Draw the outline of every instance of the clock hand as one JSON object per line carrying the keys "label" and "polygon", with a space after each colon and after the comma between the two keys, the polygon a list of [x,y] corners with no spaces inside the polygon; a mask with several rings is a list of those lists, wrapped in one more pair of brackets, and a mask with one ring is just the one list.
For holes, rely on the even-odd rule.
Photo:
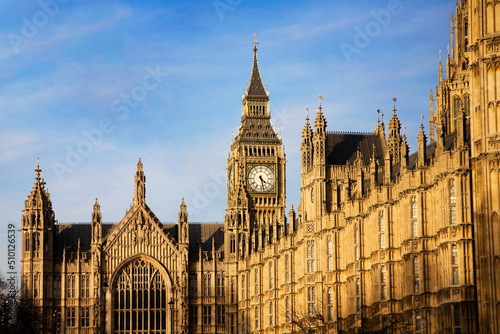
{"label": "clock hand", "polygon": [[262,188],[263,190],[264,188],[264,183],[266,183],[262,177],[262,175],[259,175],[259,179],[261,180]]}

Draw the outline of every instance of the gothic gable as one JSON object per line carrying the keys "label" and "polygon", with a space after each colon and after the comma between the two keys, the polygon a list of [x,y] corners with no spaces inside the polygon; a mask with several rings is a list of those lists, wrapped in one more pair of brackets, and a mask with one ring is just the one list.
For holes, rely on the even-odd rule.
{"label": "gothic gable", "polygon": [[181,258],[187,257],[187,253],[182,257],[182,252],[178,247],[177,243],[164,226],[146,205],[138,205],[133,207],[125,216],[109,233],[103,241],[103,260],[106,264],[108,273],[113,273],[121,263],[132,256],[141,254],[149,256],[155,259],[161,263],[169,270],[177,270]]}

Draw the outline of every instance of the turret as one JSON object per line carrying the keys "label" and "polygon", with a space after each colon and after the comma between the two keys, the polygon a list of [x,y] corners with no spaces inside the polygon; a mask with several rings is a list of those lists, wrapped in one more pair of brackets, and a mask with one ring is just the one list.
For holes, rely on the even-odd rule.
{"label": "turret", "polygon": [[[35,183],[25,203],[22,218],[22,226],[21,230],[22,238],[21,267],[21,275],[23,290],[21,294],[21,298],[34,299],[34,305],[41,306],[41,310],[42,319],[46,319],[46,309],[43,307],[48,304],[52,297],[51,283],[53,268],[53,246],[55,218],[49,193],[45,186],[43,172],[40,168],[39,163],[39,159],[37,157],[37,166],[35,170]],[[42,325],[47,326],[44,320]]]}
{"label": "turret", "polygon": [[405,134],[403,134],[402,144],[401,151],[401,174],[404,170],[405,172],[408,168],[408,160],[409,148],[407,143],[407,139]]}
{"label": "turret", "polygon": [[[392,117],[391,118],[388,127],[387,144],[390,156],[393,164],[398,164],[400,157],[401,143],[402,139],[400,134],[401,124],[397,116],[396,112],[397,110],[394,104]],[[396,102],[396,100],[394,97],[394,102]]]}
{"label": "turret", "polygon": [[321,104],[322,96],[320,96],[320,101],[319,106],[316,113],[316,118],[314,123],[315,129],[313,136],[314,158],[313,160],[314,166],[324,166],[326,161],[326,127],[327,123],[325,118],[322,112],[322,106]]}
{"label": "turret", "polygon": [[96,197],[95,203],[93,207],[92,220],[91,219],[92,235],[92,246],[100,246],[101,244],[102,232],[102,216],[100,210],[100,206],[98,202],[98,199]]}
{"label": "turret", "polygon": [[418,145],[418,154],[417,165],[420,169],[421,168],[425,166],[426,148],[426,140],[427,138],[424,132],[423,120],[423,116],[422,118],[422,122],[420,127],[420,131],[417,137]]}
{"label": "turret", "polygon": [[378,165],[376,147],[373,143],[372,154],[370,161],[370,185],[371,189],[375,189],[378,185]]}
{"label": "turret", "polygon": [[313,142],[312,140],[313,136],[313,132],[309,122],[308,109],[307,107],[306,123],[304,127],[302,132],[301,155],[302,165],[301,163],[302,169],[302,174],[306,174],[312,169],[313,161]]}
{"label": "turret", "polygon": [[178,242],[185,245],[189,244],[189,232],[188,217],[187,206],[184,201],[184,198],[182,198],[182,202],[180,206],[180,211],[178,215]]}
{"label": "turret", "polygon": [[434,141],[434,126],[435,122],[434,113],[434,101],[433,92],[431,88],[430,93],[430,100],[429,98],[430,106],[429,124],[430,130],[429,128],[430,134],[430,143],[433,143]]}
{"label": "turret", "polygon": [[135,177],[135,187],[134,198],[133,202],[134,206],[144,206],[145,204],[145,194],[146,190],[145,187],[146,178],[143,169],[143,165],[140,158],[139,159],[137,166],[137,171]]}

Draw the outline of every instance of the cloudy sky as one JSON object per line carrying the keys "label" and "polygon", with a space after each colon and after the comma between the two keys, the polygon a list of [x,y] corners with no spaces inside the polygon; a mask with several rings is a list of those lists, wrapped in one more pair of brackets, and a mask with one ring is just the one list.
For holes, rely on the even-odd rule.
{"label": "cloudy sky", "polygon": [[236,133],[240,118],[242,94],[250,77],[254,32],[259,42],[258,56],[262,80],[270,89],[272,121],[277,131],[280,126],[287,155],[287,205],[298,205],[300,178],[299,154],[300,136],[308,104],[312,114],[318,105],[318,94],[323,95],[323,108],[330,131],[374,131],[378,107],[389,116],[395,96],[400,120],[406,125],[411,151],[415,151],[420,114],[429,115],[429,91],[436,85],[440,49],[445,57],[449,39],[450,15],[454,10],[455,0],[352,0],[304,0],[296,1],[232,0],[136,1],[60,0],[0,0],[0,209],[1,213],[0,248],[4,249],[8,222],[19,228],[24,202],[32,187],[38,154],[58,222],[89,222],[94,202],[98,196],[104,222],[119,222],[132,201],[134,176],[138,157],[142,158],[147,179],[147,203],[162,222],[176,221],[181,200],[184,196],[192,222],[223,222],[226,198],[225,169],[232,133]]}

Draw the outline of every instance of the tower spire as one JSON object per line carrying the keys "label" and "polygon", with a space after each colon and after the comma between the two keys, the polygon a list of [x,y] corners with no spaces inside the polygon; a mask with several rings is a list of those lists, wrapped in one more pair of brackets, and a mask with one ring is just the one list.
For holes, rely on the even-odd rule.
{"label": "tower spire", "polygon": [[37,165],[35,170],[34,170],[36,173],[36,178],[35,176],[36,183],[39,183],[41,179],[40,176],[41,168],[40,170],[39,159],[39,155],[37,155]]}
{"label": "tower spire", "polygon": [[254,50],[253,64],[251,76],[249,84],[247,88],[246,94],[245,98],[259,98],[268,99],[268,96],[262,82],[258,65],[257,52],[257,48],[258,42],[256,38],[256,34],[254,34],[254,40],[252,44],[254,45],[253,52]]}

